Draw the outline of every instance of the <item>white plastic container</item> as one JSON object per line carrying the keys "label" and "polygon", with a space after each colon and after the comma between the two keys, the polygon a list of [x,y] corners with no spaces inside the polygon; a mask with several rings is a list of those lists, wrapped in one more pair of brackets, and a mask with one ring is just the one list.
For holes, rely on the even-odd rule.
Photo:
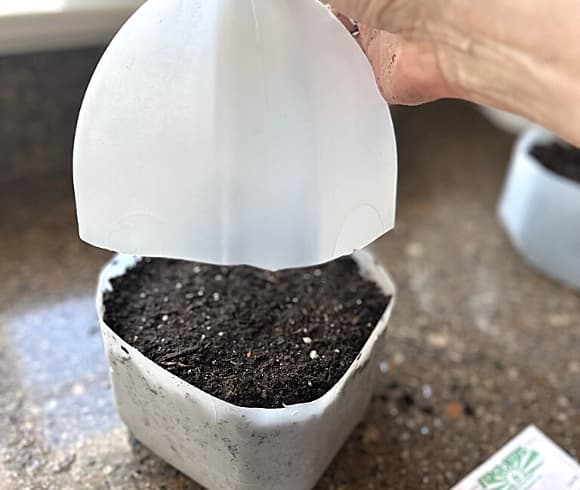
{"label": "white plastic container", "polygon": [[358,252],[355,256],[363,274],[376,282],[391,299],[385,312],[358,357],[338,383],[326,394],[313,402],[276,409],[241,408],[213,397],[171,374],[144,356],[121,339],[103,321],[103,293],[111,288],[110,279],[121,275],[140,259],[127,256],[117,256],[102,270],[97,293],[97,307],[111,374],[117,409],[122,419],[137,439],[170,464],[210,490],[259,490],[296,490],[312,488],[325,470],[352,430],[362,418],[371,398],[380,355],[383,349],[387,326],[395,300],[395,288],[385,270],[366,252]]}
{"label": "white plastic container", "polygon": [[545,144],[557,139],[552,133],[537,127],[532,127],[521,135],[516,144],[512,158],[511,166],[499,204],[499,216],[517,250],[535,267],[549,276],[564,283],[580,289],[580,184],[557,174],[547,169],[531,155],[531,151],[536,144]]}

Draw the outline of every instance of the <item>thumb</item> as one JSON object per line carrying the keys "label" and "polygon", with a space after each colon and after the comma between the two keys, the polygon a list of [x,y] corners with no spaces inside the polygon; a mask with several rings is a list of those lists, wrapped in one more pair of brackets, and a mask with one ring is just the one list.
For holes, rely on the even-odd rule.
{"label": "thumb", "polygon": [[415,105],[434,100],[441,97],[453,95],[448,89],[439,68],[436,55],[431,44],[408,40],[397,34],[370,28],[360,25],[360,44],[368,58],[375,74],[380,91],[386,100],[392,104]]}
{"label": "thumb", "polygon": [[[402,35],[370,27],[365,24],[359,24],[360,35],[358,40],[372,67],[376,77],[378,86],[385,99],[390,103],[397,104],[414,105],[430,101],[444,96],[448,97],[453,96],[442,74],[433,43],[419,40],[409,39]],[[336,14],[348,30],[352,31],[353,27],[352,22],[342,14]]]}

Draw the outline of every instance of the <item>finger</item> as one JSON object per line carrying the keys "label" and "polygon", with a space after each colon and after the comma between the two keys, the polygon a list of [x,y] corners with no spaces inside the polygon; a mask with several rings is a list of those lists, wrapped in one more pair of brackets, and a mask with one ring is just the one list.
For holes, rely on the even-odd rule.
{"label": "finger", "polygon": [[411,41],[400,35],[377,30],[364,26],[360,26],[360,37],[359,42],[366,54],[374,71],[381,92],[387,101],[394,104],[414,105],[445,97],[450,97],[454,96],[445,82],[438,63],[437,54],[430,43],[424,42]]}
{"label": "finger", "polygon": [[336,10],[369,26],[391,32],[402,32],[410,29],[416,24],[423,1],[419,0],[328,0],[329,4]]}
{"label": "finger", "polygon": [[351,19],[333,10],[335,14],[350,32],[358,31],[357,40],[370,62],[376,77],[378,86],[384,98],[392,104],[415,105],[445,97],[452,97],[457,96],[449,88],[443,77],[438,61],[438,57],[433,44],[426,40],[420,41],[412,40],[400,34],[395,34],[363,25],[355,25]]}
{"label": "finger", "polygon": [[355,32],[358,32],[360,34],[359,30],[358,23],[345,15],[338,12],[333,9],[331,9],[332,13],[338,18],[350,33],[354,35]]}

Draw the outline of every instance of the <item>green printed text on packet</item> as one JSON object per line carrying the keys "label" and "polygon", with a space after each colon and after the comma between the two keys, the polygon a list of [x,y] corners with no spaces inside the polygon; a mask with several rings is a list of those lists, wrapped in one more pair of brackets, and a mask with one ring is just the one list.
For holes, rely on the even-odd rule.
{"label": "green printed text on packet", "polygon": [[534,426],[530,426],[513,439],[484,463],[451,490],[580,490],[580,465]]}

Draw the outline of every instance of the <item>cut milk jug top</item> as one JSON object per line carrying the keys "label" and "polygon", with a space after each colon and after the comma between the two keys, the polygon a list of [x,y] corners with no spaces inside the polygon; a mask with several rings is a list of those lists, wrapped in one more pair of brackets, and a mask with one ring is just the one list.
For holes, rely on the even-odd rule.
{"label": "cut milk jug top", "polygon": [[178,258],[225,265],[247,264],[271,270],[318,264],[362,248],[394,226],[396,175],[396,148],[389,108],[380,95],[371,67],[353,37],[324,5],[314,0],[149,0],[121,29],[101,59],[88,88],[79,117],[74,150],[74,180],[80,238],[94,245],[127,254]]}

